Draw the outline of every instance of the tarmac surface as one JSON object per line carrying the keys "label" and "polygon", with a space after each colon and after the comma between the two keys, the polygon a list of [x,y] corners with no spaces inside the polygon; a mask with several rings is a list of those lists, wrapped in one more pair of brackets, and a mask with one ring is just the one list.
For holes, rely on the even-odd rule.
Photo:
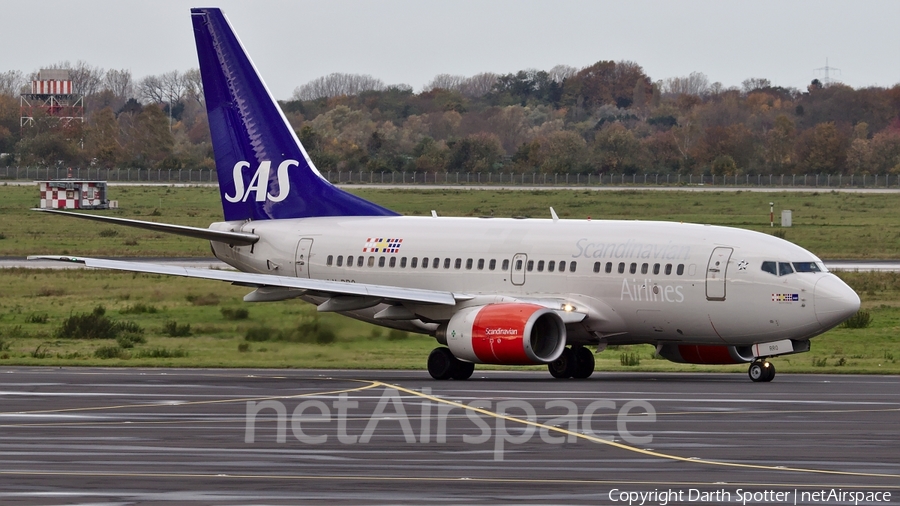
{"label": "tarmac surface", "polygon": [[554,380],[544,371],[479,371],[468,381],[433,381],[425,371],[212,370],[1,367],[0,372],[0,504],[526,504],[885,504],[900,501],[900,376],[778,375],[772,383],[752,383],[745,374],[596,373],[588,380]]}

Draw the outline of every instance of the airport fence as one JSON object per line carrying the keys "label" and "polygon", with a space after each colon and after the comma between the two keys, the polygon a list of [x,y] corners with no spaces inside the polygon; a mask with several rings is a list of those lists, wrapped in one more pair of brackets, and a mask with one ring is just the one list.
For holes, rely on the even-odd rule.
{"label": "airport fence", "polygon": [[[467,185],[490,186],[567,187],[613,186],[634,187],[677,186],[765,187],[780,188],[900,188],[900,174],[748,174],[732,176],[702,175],[666,173],[618,174],[614,173],[594,174],[492,172],[488,173],[447,172],[323,171],[322,175],[335,184],[392,185]],[[204,169],[80,168],[24,167],[0,167],[0,181],[35,181],[68,178],[117,182],[175,184],[209,184],[218,182],[216,171]]]}

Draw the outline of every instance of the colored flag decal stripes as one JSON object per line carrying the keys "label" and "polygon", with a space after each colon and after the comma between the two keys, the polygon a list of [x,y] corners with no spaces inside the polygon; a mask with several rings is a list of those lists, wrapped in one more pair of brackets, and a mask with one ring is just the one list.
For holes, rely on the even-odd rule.
{"label": "colored flag decal stripes", "polygon": [[799,294],[772,294],[772,302],[795,302],[799,301]]}
{"label": "colored flag decal stripes", "polygon": [[398,253],[402,244],[403,239],[393,238],[367,238],[365,245],[363,249],[363,253]]}

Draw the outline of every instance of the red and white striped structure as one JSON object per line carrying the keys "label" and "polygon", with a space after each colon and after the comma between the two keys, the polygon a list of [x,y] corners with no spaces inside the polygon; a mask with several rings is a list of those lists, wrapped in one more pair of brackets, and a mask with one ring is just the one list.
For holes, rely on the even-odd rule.
{"label": "red and white striped structure", "polygon": [[41,195],[40,207],[51,209],[107,209],[109,205],[106,195],[106,181],[98,181],[76,180],[60,180],[38,181]]}
{"label": "red and white striped structure", "polygon": [[31,82],[31,93],[37,95],[68,95],[73,94],[72,80],[39,80]]}

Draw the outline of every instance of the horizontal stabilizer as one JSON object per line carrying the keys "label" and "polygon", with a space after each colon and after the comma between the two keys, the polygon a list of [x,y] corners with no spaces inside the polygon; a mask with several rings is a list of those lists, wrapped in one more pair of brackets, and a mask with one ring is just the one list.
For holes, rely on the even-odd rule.
{"label": "horizontal stabilizer", "polygon": [[36,211],[65,215],[78,218],[143,229],[185,236],[236,245],[251,245],[259,241],[259,236],[249,233],[221,231],[203,228],[120,218],[71,212],[51,209],[32,209]]}

